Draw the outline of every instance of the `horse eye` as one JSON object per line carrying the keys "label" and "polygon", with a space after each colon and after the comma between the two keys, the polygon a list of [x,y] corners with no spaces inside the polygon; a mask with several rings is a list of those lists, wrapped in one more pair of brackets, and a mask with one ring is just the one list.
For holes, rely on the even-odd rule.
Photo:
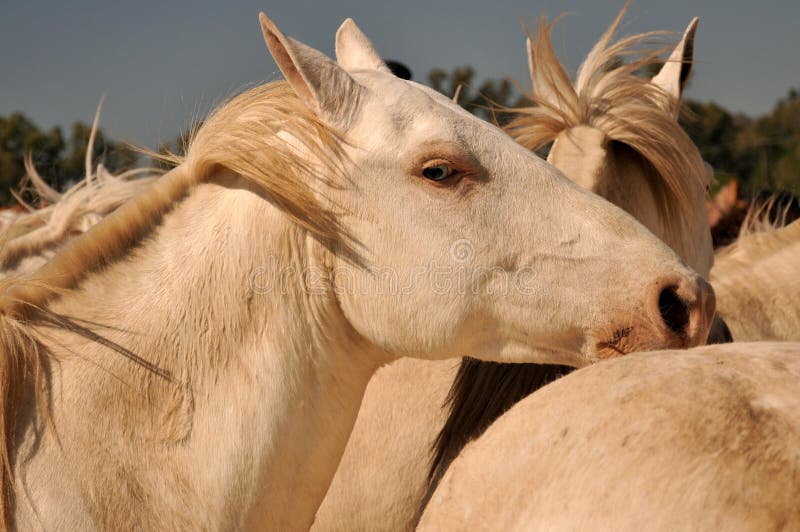
{"label": "horse eye", "polygon": [[422,174],[425,178],[435,182],[442,181],[450,177],[453,173],[452,169],[446,164],[438,164],[423,169]]}

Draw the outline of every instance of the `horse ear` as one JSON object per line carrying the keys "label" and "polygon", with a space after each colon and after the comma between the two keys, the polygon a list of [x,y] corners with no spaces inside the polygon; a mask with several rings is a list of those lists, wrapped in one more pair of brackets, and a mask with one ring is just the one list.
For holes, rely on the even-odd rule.
{"label": "horse ear", "polygon": [[373,45],[352,19],[348,18],[342,24],[336,34],[336,56],[338,64],[346,70],[378,70],[387,73],[391,72],[375,49]]}
{"label": "horse ear", "polygon": [[288,82],[302,102],[306,105],[322,119],[330,124],[346,128],[354,120],[359,108],[357,104],[364,89],[343,69],[319,51],[284,35],[264,13],[259,13],[259,19],[266,44],[272,56]]}
{"label": "horse ear", "polygon": [[735,206],[738,199],[738,183],[734,178],[728,183],[721,187],[714,197],[713,200],[714,205],[721,215],[725,216],[731,213]]}
{"label": "horse ear", "polygon": [[691,73],[693,60],[694,43],[695,35],[699,20],[696,16],[690,23],[685,31],[681,40],[657,75],[652,78],[652,82],[661,88],[668,94],[676,99],[680,99],[687,82]]}
{"label": "horse ear", "polygon": [[722,194],[722,201],[728,210],[731,210],[735,205],[738,199],[739,186],[737,180],[733,179],[719,192]]}

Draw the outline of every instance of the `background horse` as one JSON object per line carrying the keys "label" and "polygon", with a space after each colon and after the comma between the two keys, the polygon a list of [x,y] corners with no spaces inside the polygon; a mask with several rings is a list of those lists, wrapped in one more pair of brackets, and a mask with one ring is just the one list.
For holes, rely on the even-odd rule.
{"label": "background horse", "polygon": [[785,227],[779,228],[762,226],[754,232],[744,231],[734,243],[718,252],[711,274],[711,280],[718,295],[719,310],[737,341],[775,340],[800,341],[800,278],[797,274],[797,266],[800,261],[800,219]]}

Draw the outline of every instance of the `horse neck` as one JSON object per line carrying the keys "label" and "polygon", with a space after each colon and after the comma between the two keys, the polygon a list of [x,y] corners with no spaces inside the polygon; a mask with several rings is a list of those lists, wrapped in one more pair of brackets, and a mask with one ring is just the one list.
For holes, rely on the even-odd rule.
{"label": "horse neck", "polygon": [[[34,503],[48,500],[53,489],[85,494],[68,509],[45,505],[37,509],[110,525],[152,527],[184,517],[178,528],[309,527],[340,459],[373,366],[368,350],[339,315],[331,293],[309,295],[301,287],[302,273],[317,265],[318,246],[243,179],[228,176],[224,184],[197,185],[125,259],[86,279],[78,290],[49,305],[50,311],[90,327],[106,340],[93,342],[66,330],[42,330],[43,341],[59,363],[52,366],[52,417],[61,448],[46,430],[45,440],[20,473],[29,468]],[[141,367],[108,346],[114,344],[171,374],[171,382]],[[123,500],[147,492],[147,503],[133,511]],[[60,481],[52,484],[54,467],[64,467]],[[283,279],[281,285],[265,285],[263,280]],[[110,457],[98,464],[96,456]]]}

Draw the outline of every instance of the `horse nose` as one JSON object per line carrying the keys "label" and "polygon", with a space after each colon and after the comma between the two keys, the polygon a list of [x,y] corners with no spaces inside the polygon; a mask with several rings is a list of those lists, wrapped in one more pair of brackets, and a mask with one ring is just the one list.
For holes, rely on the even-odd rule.
{"label": "horse nose", "polygon": [[709,283],[698,276],[693,279],[688,278],[672,279],[659,283],[654,297],[658,320],[666,335],[671,338],[671,342],[677,346],[690,347],[705,343],[713,320],[716,308],[716,301],[713,289]]}

